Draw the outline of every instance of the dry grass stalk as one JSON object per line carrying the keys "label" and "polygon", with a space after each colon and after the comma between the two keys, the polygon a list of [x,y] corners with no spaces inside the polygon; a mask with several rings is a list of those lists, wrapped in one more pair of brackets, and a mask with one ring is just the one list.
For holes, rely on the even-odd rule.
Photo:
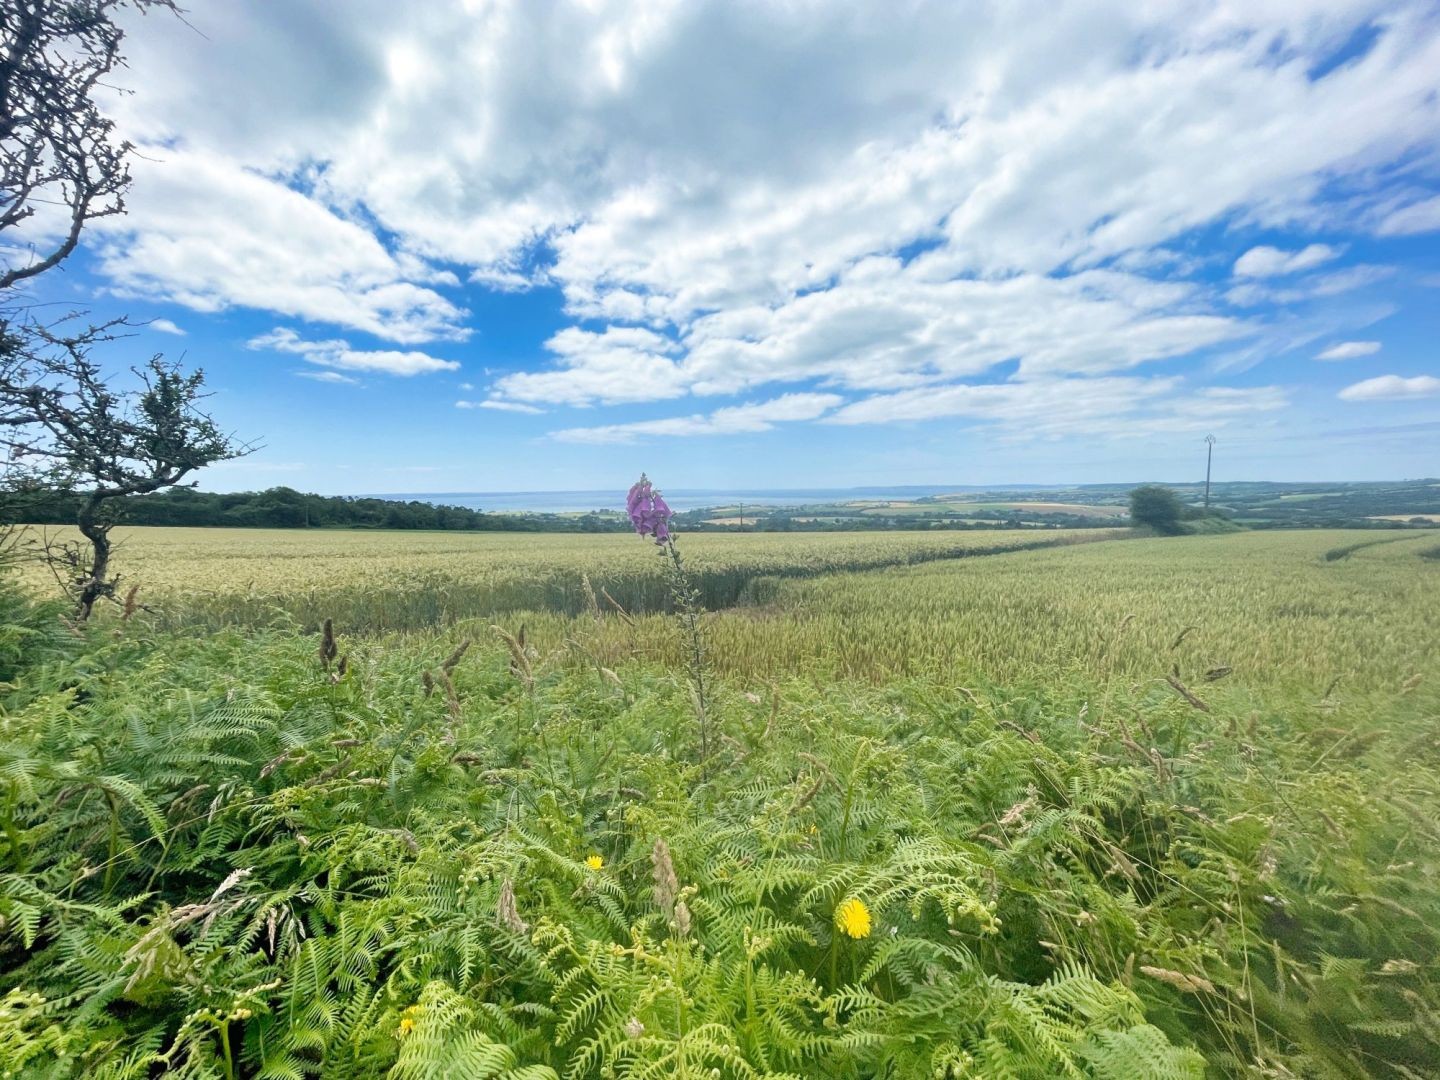
{"label": "dry grass stalk", "polygon": [[633,627],[635,625],[635,621],[622,605],[602,586],[601,593],[605,599],[621,617],[626,624]]}
{"label": "dry grass stalk", "polygon": [[656,905],[670,918],[674,917],[676,900],[679,893],[679,885],[670,851],[664,839],[657,837],[651,852],[652,876],[654,883],[653,895]]}
{"label": "dry grass stalk", "polygon": [[469,638],[462,640],[442,665],[442,670],[447,676],[451,673],[470,647],[471,643]]}
{"label": "dry grass stalk", "polygon": [[1215,988],[1213,983],[1201,976],[1190,975],[1177,971],[1150,966],[1142,965],[1139,970],[1149,976],[1185,992],[1196,993],[1200,992],[1215,993]]}
{"label": "dry grass stalk", "polygon": [[321,640],[319,648],[319,657],[322,668],[328,671],[331,663],[336,659],[338,652],[334,634],[333,620],[327,617],[323,623]]}
{"label": "dry grass stalk", "polygon": [[518,635],[513,635],[499,625],[492,625],[492,630],[506,646],[510,656],[510,673],[523,683],[527,690],[533,688],[534,676],[530,658],[525,646],[525,625],[521,627]]}
{"label": "dry grass stalk", "polygon": [[1171,643],[1169,647],[1169,651],[1174,651],[1186,638],[1191,633],[1199,629],[1197,625],[1188,625],[1181,630]]}
{"label": "dry grass stalk", "polygon": [[440,679],[445,691],[446,705],[450,721],[444,740],[448,744],[454,744],[456,737],[456,732],[462,716],[461,702],[458,693],[448,672],[441,670]]}
{"label": "dry grass stalk", "polygon": [[497,901],[496,915],[498,924],[513,933],[522,935],[528,932],[529,926],[519,915],[511,878],[506,878],[503,883]]}
{"label": "dry grass stalk", "polygon": [[1210,712],[1210,706],[1190,691],[1180,680],[1177,673],[1172,673],[1166,676],[1166,682],[1195,709],[1205,712]]}
{"label": "dry grass stalk", "polygon": [[603,621],[599,601],[587,572],[581,575],[582,588],[586,602],[586,607],[594,622],[598,624]]}

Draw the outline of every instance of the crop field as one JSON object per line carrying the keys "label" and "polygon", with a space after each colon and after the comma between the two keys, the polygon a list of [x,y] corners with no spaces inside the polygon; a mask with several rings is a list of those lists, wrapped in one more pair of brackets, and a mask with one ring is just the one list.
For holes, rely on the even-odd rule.
{"label": "crop field", "polygon": [[0,1063],[19,1077],[359,1078],[986,1078],[1419,1077],[1440,1075],[1440,681],[1440,566],[1433,533],[1298,530],[1138,540],[1121,531],[680,536],[705,613],[693,622],[657,547],[636,537],[149,529],[126,532],[116,567],[151,610],[107,608],[84,629],[59,619],[32,567],[5,587],[0,646]]}
{"label": "crop field", "polygon": [[[1060,679],[1069,670],[1135,679],[1163,677],[1177,663],[1198,675],[1225,668],[1216,684],[1287,688],[1322,698],[1328,688],[1350,691],[1392,688],[1436,665],[1436,642],[1440,642],[1440,562],[1422,556],[1436,544],[1428,534],[1381,538],[1364,532],[1306,531],[1115,541],[806,579],[759,581],[748,590],[749,605],[713,617],[713,662],[724,670],[759,678],[773,671],[802,671],[881,682],[902,675],[937,675],[964,680]],[[607,639],[665,653],[669,621],[655,614],[633,624],[607,619]],[[536,612],[522,616],[549,641],[558,641],[565,628]]]}
{"label": "crop field", "polygon": [[[667,594],[662,565],[655,549],[624,535],[149,528],[116,529],[122,592],[139,585],[139,599],[156,608],[166,625],[256,625],[287,615],[312,630],[328,617],[352,631],[431,627],[461,618],[536,609],[575,615],[589,607],[584,582],[587,576],[604,606],[611,606],[605,595],[629,612],[661,609]],[[1093,541],[1112,534],[1091,530],[1017,530],[970,533],[698,534],[687,539],[687,555],[705,606],[714,609],[735,604],[755,577],[809,575],[899,565],[1040,546]],[[28,577],[39,588],[49,584],[40,568],[32,567]],[[64,542],[74,530],[49,529],[46,536]]]}

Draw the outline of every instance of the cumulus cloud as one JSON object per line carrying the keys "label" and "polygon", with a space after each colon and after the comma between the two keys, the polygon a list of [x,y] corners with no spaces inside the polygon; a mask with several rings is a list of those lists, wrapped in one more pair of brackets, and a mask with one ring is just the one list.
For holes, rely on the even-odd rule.
{"label": "cumulus cloud", "polygon": [[711,413],[621,424],[563,429],[552,433],[552,437],[560,441],[587,443],[611,443],[632,442],[645,437],[727,435],[768,431],[778,422],[814,420],[842,403],[844,399],[837,395],[820,393],[792,393],[768,401],[718,409]]}
{"label": "cumulus cloud", "polygon": [[255,350],[270,350],[295,354],[310,362],[326,368],[407,376],[460,369],[459,362],[439,359],[418,351],[378,350],[354,350],[345,340],[305,340],[290,328],[277,328],[267,333],[255,337],[246,342],[246,347]]}
{"label": "cumulus cloud", "polygon": [[187,332],[169,319],[161,318],[157,318],[149,321],[146,325],[153,330],[159,332],[177,336],[185,336]]}
{"label": "cumulus cloud", "polygon": [[611,326],[598,333],[571,326],[555,334],[544,347],[558,358],[559,367],[551,371],[511,373],[496,380],[495,388],[502,396],[532,402],[538,401],[580,406],[656,400],[677,397],[686,392],[686,380],[673,355],[679,351],[676,342],[645,328]]}
{"label": "cumulus cloud", "polygon": [[[835,416],[923,409],[932,390],[958,402],[987,400],[999,364],[1038,401],[1056,390],[1098,394],[1127,380],[1156,409],[1180,392],[1136,371],[1218,345],[1268,343],[1263,316],[1222,306],[1302,303],[1378,282],[1388,267],[1330,269],[1344,248],[1311,239],[1355,228],[1392,236],[1432,227],[1440,102],[1440,30],[1427,0],[1326,0],[1312,4],[1137,4],[1114,0],[1056,6],[927,2],[851,9],[725,2],[427,3],[236,5],[204,0],[187,17],[205,36],[172,19],[139,20],[128,47],[145,83],[117,104],[125,132],[157,160],[138,168],[130,218],[110,225],[100,262],[116,288],[211,311],[241,305],[411,345],[466,337],[470,317],[453,292],[460,282],[505,293],[553,285],[571,322],[546,342],[548,364],[499,375],[486,408],[605,407],[792,386],[865,395]],[[1224,236],[1262,234],[1275,243],[1222,252],[1238,280],[1226,296],[1201,284],[1186,234],[1225,225]],[[311,342],[307,357],[425,357],[423,352],[356,352],[342,342]],[[1367,50],[1332,64],[1364,27],[1375,29]]]}
{"label": "cumulus cloud", "polygon": [[1340,250],[1325,244],[1315,243],[1297,251],[1287,251],[1269,246],[1258,246],[1250,249],[1236,260],[1233,270],[1236,277],[1268,277],[1288,274],[1309,269],[1335,259],[1341,254]]}
{"label": "cumulus cloud", "polygon": [[776,306],[750,305],[702,316],[678,339],[648,329],[610,327],[599,333],[570,328],[556,335],[546,346],[560,358],[554,369],[504,376],[494,384],[498,395],[508,398],[579,405],[667,399],[690,394],[737,394],[768,383],[814,380],[852,391],[894,389],[977,374],[1005,361],[1016,360],[1023,378],[1060,372],[1098,374],[1184,354],[1249,333],[1244,321],[1194,311],[1192,285],[1159,283],[1115,271],[1092,270],[1061,277],[1028,274],[990,280],[936,278],[926,262],[875,257],[858,264],[827,289],[809,293]]}
{"label": "cumulus cloud", "polygon": [[166,300],[208,313],[238,306],[364,331],[394,342],[417,343],[436,339],[463,340],[470,332],[461,325],[465,312],[433,287],[451,281],[412,258],[397,257],[363,224],[345,218],[277,178],[263,175],[214,153],[158,150],[137,161],[127,217],[105,218],[96,225],[100,266],[119,296]]}
{"label": "cumulus cloud", "polygon": [[1338,343],[1329,347],[1317,354],[1315,358],[1322,361],[1338,361],[1354,359],[1375,354],[1381,350],[1381,343],[1377,341],[1347,341]]}
{"label": "cumulus cloud", "polygon": [[1427,375],[1407,377],[1391,374],[1368,379],[1348,386],[1339,392],[1338,398],[1348,401],[1394,401],[1419,399],[1440,396],[1440,378]]}

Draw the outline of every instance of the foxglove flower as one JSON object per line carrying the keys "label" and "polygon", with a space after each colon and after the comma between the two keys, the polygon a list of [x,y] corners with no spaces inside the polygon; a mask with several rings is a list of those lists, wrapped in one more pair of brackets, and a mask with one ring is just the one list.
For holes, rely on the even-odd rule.
{"label": "foxglove flower", "polygon": [[662,546],[671,538],[668,523],[673,516],[673,512],[643,473],[640,480],[630,488],[627,498],[627,511],[635,531],[642,537],[653,536],[657,544]]}

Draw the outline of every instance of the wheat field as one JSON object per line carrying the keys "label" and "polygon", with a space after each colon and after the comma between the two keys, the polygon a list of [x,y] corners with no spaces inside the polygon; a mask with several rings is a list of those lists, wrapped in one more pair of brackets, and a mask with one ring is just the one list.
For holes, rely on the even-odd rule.
{"label": "wheat field", "polygon": [[[256,625],[287,617],[312,630],[328,617],[357,632],[440,626],[460,618],[534,609],[576,614],[588,607],[585,578],[629,612],[663,609],[667,594],[661,562],[654,548],[627,534],[562,534],[156,528],[120,528],[114,530],[120,593],[134,586],[167,626]],[[1015,530],[1011,531],[699,534],[686,538],[687,559],[708,608],[736,604],[755,577],[824,574],[1103,539],[1115,530]],[[75,537],[73,529],[34,529],[35,538],[62,543]],[[39,589],[51,584],[38,566],[31,566],[28,579]]]}

